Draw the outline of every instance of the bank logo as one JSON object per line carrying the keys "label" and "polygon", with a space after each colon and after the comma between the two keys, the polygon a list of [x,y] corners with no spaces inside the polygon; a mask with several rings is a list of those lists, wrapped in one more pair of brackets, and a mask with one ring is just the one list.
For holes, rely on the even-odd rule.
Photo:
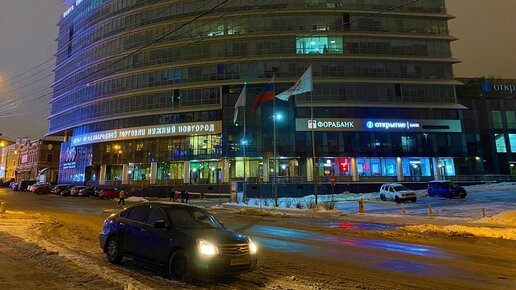
{"label": "bank logo", "polygon": [[308,120],[308,128],[311,129],[317,129],[317,121],[315,120]]}
{"label": "bank logo", "polygon": [[368,121],[366,124],[366,126],[369,130],[370,129],[374,128],[374,123],[372,121]]}
{"label": "bank logo", "polygon": [[492,89],[492,87],[490,83],[488,82],[484,82],[482,85],[482,89],[485,93],[489,93]]}

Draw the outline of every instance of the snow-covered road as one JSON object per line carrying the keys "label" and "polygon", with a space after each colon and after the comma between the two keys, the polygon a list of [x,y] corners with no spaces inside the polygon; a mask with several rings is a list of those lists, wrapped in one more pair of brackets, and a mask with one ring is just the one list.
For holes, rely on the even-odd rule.
{"label": "snow-covered road", "polygon": [[[34,242],[50,253],[57,253],[63,260],[59,265],[92,283],[104,283],[127,289],[160,289],[164,288],[185,289],[197,288],[206,289],[434,289],[511,289],[516,281],[516,274],[513,267],[516,263],[514,253],[516,246],[513,242],[500,240],[449,238],[401,231],[392,226],[358,221],[350,221],[345,217],[326,215],[284,218],[239,214],[223,208],[212,209],[217,216],[224,221],[227,227],[250,235],[258,241],[260,248],[260,265],[257,271],[232,279],[213,282],[197,281],[192,284],[177,283],[160,277],[157,270],[128,261],[119,266],[110,265],[98,247],[97,236],[104,217],[117,210],[115,202],[88,198],[65,198],[53,196],[40,196],[0,189],[0,200],[7,200],[9,213],[0,215],[0,231],[27,242]],[[88,284],[83,280],[79,281],[65,275],[62,282],[77,288]],[[37,286],[47,282],[37,275],[24,277]],[[81,276],[83,269],[88,269],[91,276]],[[5,249],[9,249],[9,244],[2,243]],[[31,261],[19,261],[22,265]]]}
{"label": "snow-covered road", "polygon": [[[514,191],[494,192],[472,192],[464,199],[449,199],[425,196],[419,197],[416,203],[408,203],[404,204],[406,210],[407,216],[424,216],[428,215],[428,209],[431,205],[434,217],[451,218],[456,218],[466,220],[475,220],[483,217],[483,208],[488,216],[492,216],[502,212],[516,209],[516,188]],[[391,205],[371,204],[365,203],[365,210],[367,214],[388,215],[402,215],[402,205],[397,205],[393,203]],[[358,206],[356,201],[344,201],[337,203],[336,208],[342,212],[354,214],[358,212]]]}

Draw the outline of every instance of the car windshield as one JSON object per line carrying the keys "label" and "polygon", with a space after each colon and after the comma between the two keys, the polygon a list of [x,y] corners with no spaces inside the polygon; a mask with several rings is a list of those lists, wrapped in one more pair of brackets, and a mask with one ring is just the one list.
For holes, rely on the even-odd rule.
{"label": "car windshield", "polygon": [[222,228],[221,224],[209,213],[200,209],[192,208],[184,208],[170,207],[166,209],[174,227],[185,229],[196,228],[213,228],[215,229]]}
{"label": "car windshield", "polygon": [[405,191],[409,190],[407,187],[403,186],[394,186],[394,190],[397,191]]}

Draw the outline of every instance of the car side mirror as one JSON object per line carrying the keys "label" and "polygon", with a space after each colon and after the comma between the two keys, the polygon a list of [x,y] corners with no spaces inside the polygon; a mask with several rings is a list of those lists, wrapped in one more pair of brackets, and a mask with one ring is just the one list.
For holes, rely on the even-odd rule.
{"label": "car side mirror", "polygon": [[166,222],[166,221],[163,220],[159,220],[154,223],[154,227],[158,229],[166,229],[168,226]]}

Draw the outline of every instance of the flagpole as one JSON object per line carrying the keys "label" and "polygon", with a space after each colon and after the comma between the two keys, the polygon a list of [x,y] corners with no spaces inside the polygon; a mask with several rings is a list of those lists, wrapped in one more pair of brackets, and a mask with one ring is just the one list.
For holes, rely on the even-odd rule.
{"label": "flagpole", "polygon": [[[312,169],[313,181],[314,189],[315,201],[315,205],[318,205],[318,190],[317,179],[316,160],[315,139],[315,133],[314,126],[312,124],[311,129],[312,151]],[[314,116],[313,95],[313,87],[310,93],[311,120],[313,122],[314,120]],[[313,76],[311,76],[311,80],[313,80]]]}

